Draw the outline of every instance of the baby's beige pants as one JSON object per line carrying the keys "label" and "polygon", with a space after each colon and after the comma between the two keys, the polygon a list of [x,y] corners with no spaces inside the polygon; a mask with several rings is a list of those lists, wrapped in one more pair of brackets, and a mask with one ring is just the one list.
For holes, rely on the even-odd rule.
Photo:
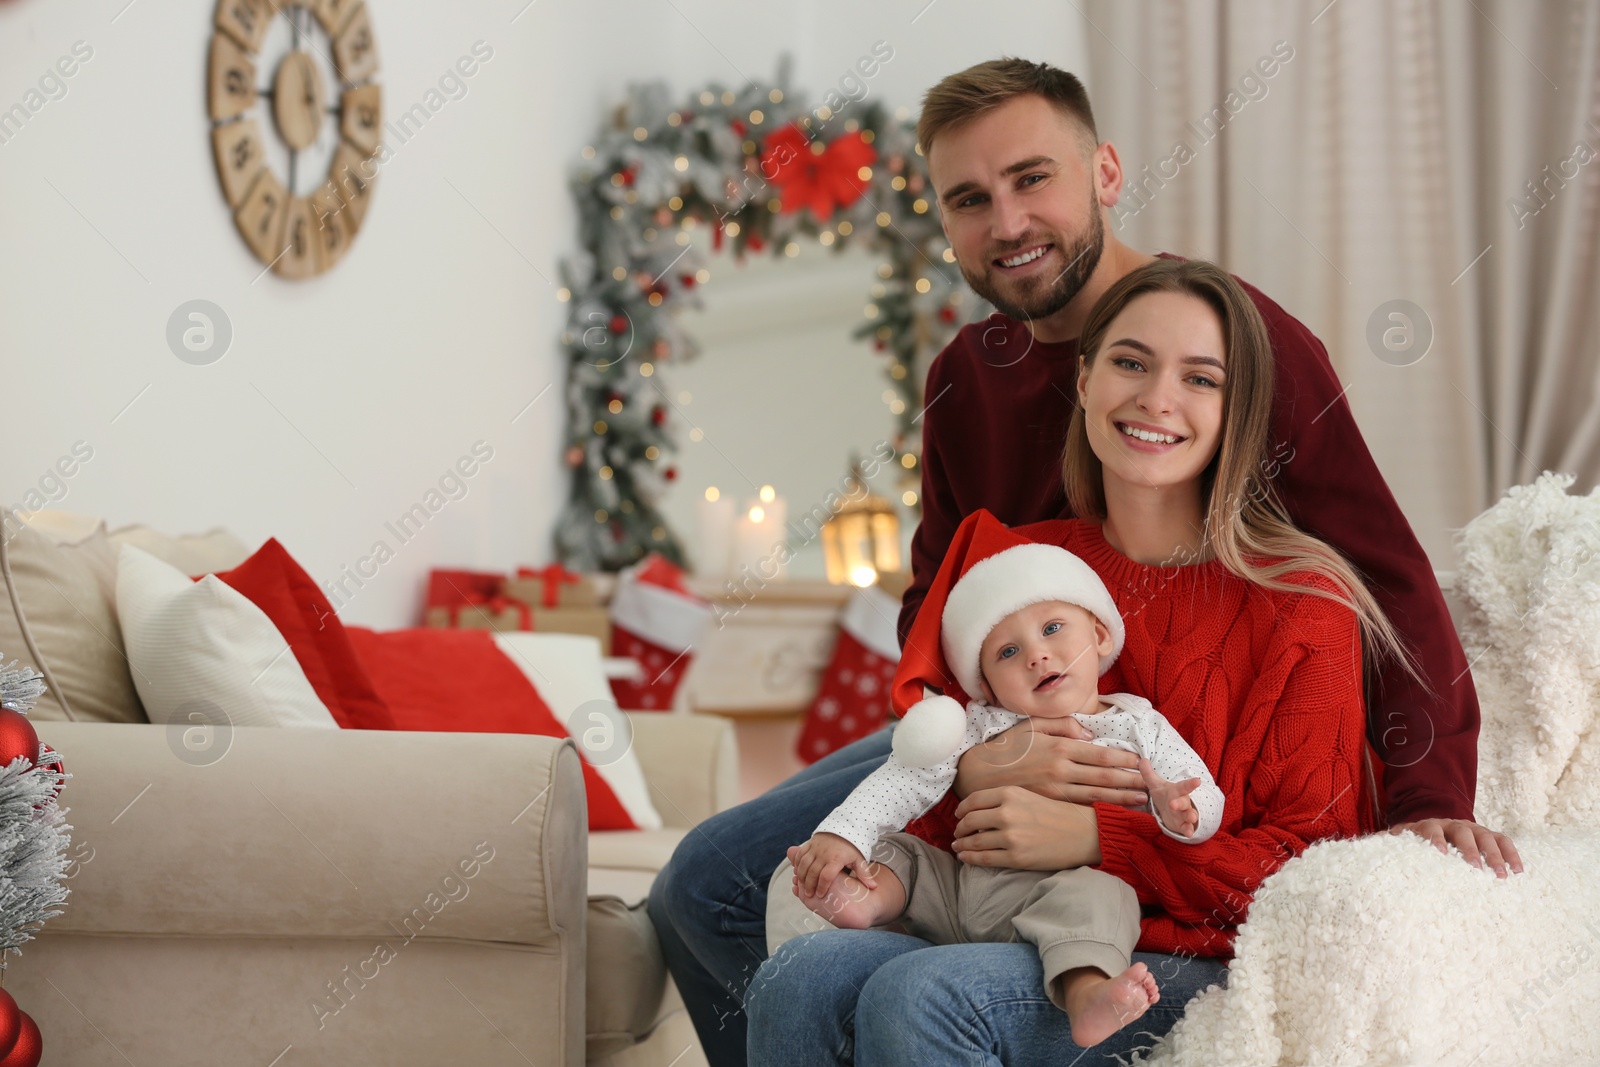
{"label": "baby's beige pants", "polygon": [[1066,1009],[1054,980],[1069,969],[1088,966],[1114,977],[1126,970],[1139,935],[1140,910],[1134,889],[1114,875],[1086,867],[1053,872],[977,866],[961,862],[956,856],[907,833],[892,833],[880,840],[872,858],[892,870],[905,887],[908,902],[899,923],[908,933],[937,944],[1028,941],[1037,947],[1043,966],[1046,991],[1058,1008]]}

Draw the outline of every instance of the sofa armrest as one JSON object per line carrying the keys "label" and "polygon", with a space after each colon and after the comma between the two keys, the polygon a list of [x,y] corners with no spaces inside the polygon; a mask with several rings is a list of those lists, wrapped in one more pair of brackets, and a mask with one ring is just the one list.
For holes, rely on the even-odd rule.
{"label": "sofa armrest", "polygon": [[667,827],[690,828],[710,816],[735,805],[738,793],[738,756],[732,721],[716,716],[660,712],[629,712],[634,746],[655,805]]}
{"label": "sofa armrest", "polygon": [[528,735],[240,727],[212,736],[213,746],[203,757],[185,746],[196,726],[38,722],[39,736],[60,752],[70,774],[60,799],[75,830],[69,902],[50,932],[153,935],[376,938],[429,937],[532,945],[581,932],[585,905],[586,803],[579,761],[571,740]]}

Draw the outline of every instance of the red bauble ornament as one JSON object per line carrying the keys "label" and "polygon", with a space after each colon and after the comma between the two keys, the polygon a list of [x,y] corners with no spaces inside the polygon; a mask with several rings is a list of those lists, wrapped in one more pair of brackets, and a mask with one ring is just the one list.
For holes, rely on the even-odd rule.
{"label": "red bauble ornament", "polygon": [[0,708],[0,766],[8,765],[17,756],[25,756],[31,766],[39,757],[39,741],[36,731],[26,716],[12,709]]}
{"label": "red bauble ornament", "polygon": [[830,219],[836,208],[850,205],[860,198],[868,182],[859,175],[862,168],[876,161],[878,153],[857,131],[844,134],[828,144],[820,153],[814,151],[812,139],[796,125],[791,123],[772,134],[763,145],[761,173],[780,189],[783,213],[791,213],[807,207],[818,220]]}
{"label": "red bauble ornament", "polygon": [[693,289],[697,281],[695,275],[688,273],[680,275],[680,282],[685,289]]}
{"label": "red bauble ornament", "polygon": [[568,448],[565,454],[565,460],[568,466],[576,468],[583,462],[583,450],[577,446],[573,446]]}
{"label": "red bauble ornament", "polygon": [[619,172],[621,178],[624,186],[630,187],[634,186],[637,172],[635,167],[629,165]]}
{"label": "red bauble ornament", "polygon": [[875,338],[873,342],[873,346],[875,350],[881,352],[887,349],[887,342],[881,338]]}
{"label": "red bauble ornament", "polygon": [[676,468],[670,467],[663,472],[664,479],[669,482],[675,481],[677,476]]}
{"label": "red bauble ornament", "polygon": [[956,317],[954,309],[947,305],[939,310],[938,316],[941,322],[948,323],[954,322]]}
{"label": "red bauble ornament", "polygon": [[0,1056],[8,1053],[15,1045],[22,1029],[22,1012],[11,995],[0,988]]}
{"label": "red bauble ornament", "polygon": [[737,135],[742,138],[746,135],[748,128],[745,122],[739,119],[734,119],[730,122],[730,126]]}
{"label": "red bauble ornament", "polygon": [[667,415],[666,408],[657,405],[652,411],[651,418],[654,425],[658,427],[664,425]]}
{"label": "red bauble ornament", "polygon": [[25,1012],[18,1011],[20,1029],[16,1039],[9,1052],[0,1061],[0,1067],[37,1067],[42,1057],[42,1037],[34,1020]]}
{"label": "red bauble ornament", "polygon": [[628,326],[628,321],[627,317],[621,314],[616,314],[610,320],[608,325],[610,331],[614,334],[619,334],[625,331]]}

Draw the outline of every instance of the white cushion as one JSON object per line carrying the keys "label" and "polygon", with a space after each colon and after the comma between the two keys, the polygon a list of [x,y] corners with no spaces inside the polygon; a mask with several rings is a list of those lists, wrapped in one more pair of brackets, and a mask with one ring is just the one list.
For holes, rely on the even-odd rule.
{"label": "white cushion", "polygon": [[[627,717],[618,709],[603,666],[599,640],[589,636],[544,632],[515,631],[495,634],[496,643],[528,678],[559,722],[576,738],[597,723],[590,717],[597,713],[627,729]],[[650,800],[648,788],[636,753],[630,743],[621,754],[591,761],[618,798],[637,828],[644,830],[659,830],[664,822]]]}
{"label": "white cushion", "polygon": [[151,723],[217,722],[211,717],[218,709],[231,726],[299,726],[338,729],[337,723],[317,696],[292,652],[268,616],[246,597],[211,574],[195,582],[174,567],[131,545],[120,547],[115,604],[135,685]]}

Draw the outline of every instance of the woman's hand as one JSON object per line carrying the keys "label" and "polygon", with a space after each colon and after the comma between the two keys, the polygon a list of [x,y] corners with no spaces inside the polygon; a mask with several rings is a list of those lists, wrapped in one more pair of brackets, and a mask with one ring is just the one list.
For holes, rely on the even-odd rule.
{"label": "woman's hand", "polygon": [[1055,870],[1098,864],[1101,860],[1096,816],[1092,807],[1050,799],[1022,786],[1004,786],[972,792],[956,809],[957,822],[953,850],[959,859],[972,865],[1037,870]]}
{"label": "woman's hand", "polygon": [[1390,831],[1391,835],[1409,831],[1427,839],[1442,852],[1447,852],[1447,845],[1454,845],[1469,864],[1482,868],[1487,864],[1500,877],[1507,877],[1507,868],[1516,873],[1523,873],[1524,869],[1519,854],[1508,836],[1469,821],[1457,819],[1425,819],[1395,825]]}
{"label": "woman's hand", "polygon": [[1083,805],[1104,802],[1139,808],[1148,803],[1137,768],[1136,754],[1090,743],[1094,735],[1071,716],[1055,719],[1029,718],[962,754],[954,787],[957,797],[1006,786],[1020,786],[1052,799]]}

